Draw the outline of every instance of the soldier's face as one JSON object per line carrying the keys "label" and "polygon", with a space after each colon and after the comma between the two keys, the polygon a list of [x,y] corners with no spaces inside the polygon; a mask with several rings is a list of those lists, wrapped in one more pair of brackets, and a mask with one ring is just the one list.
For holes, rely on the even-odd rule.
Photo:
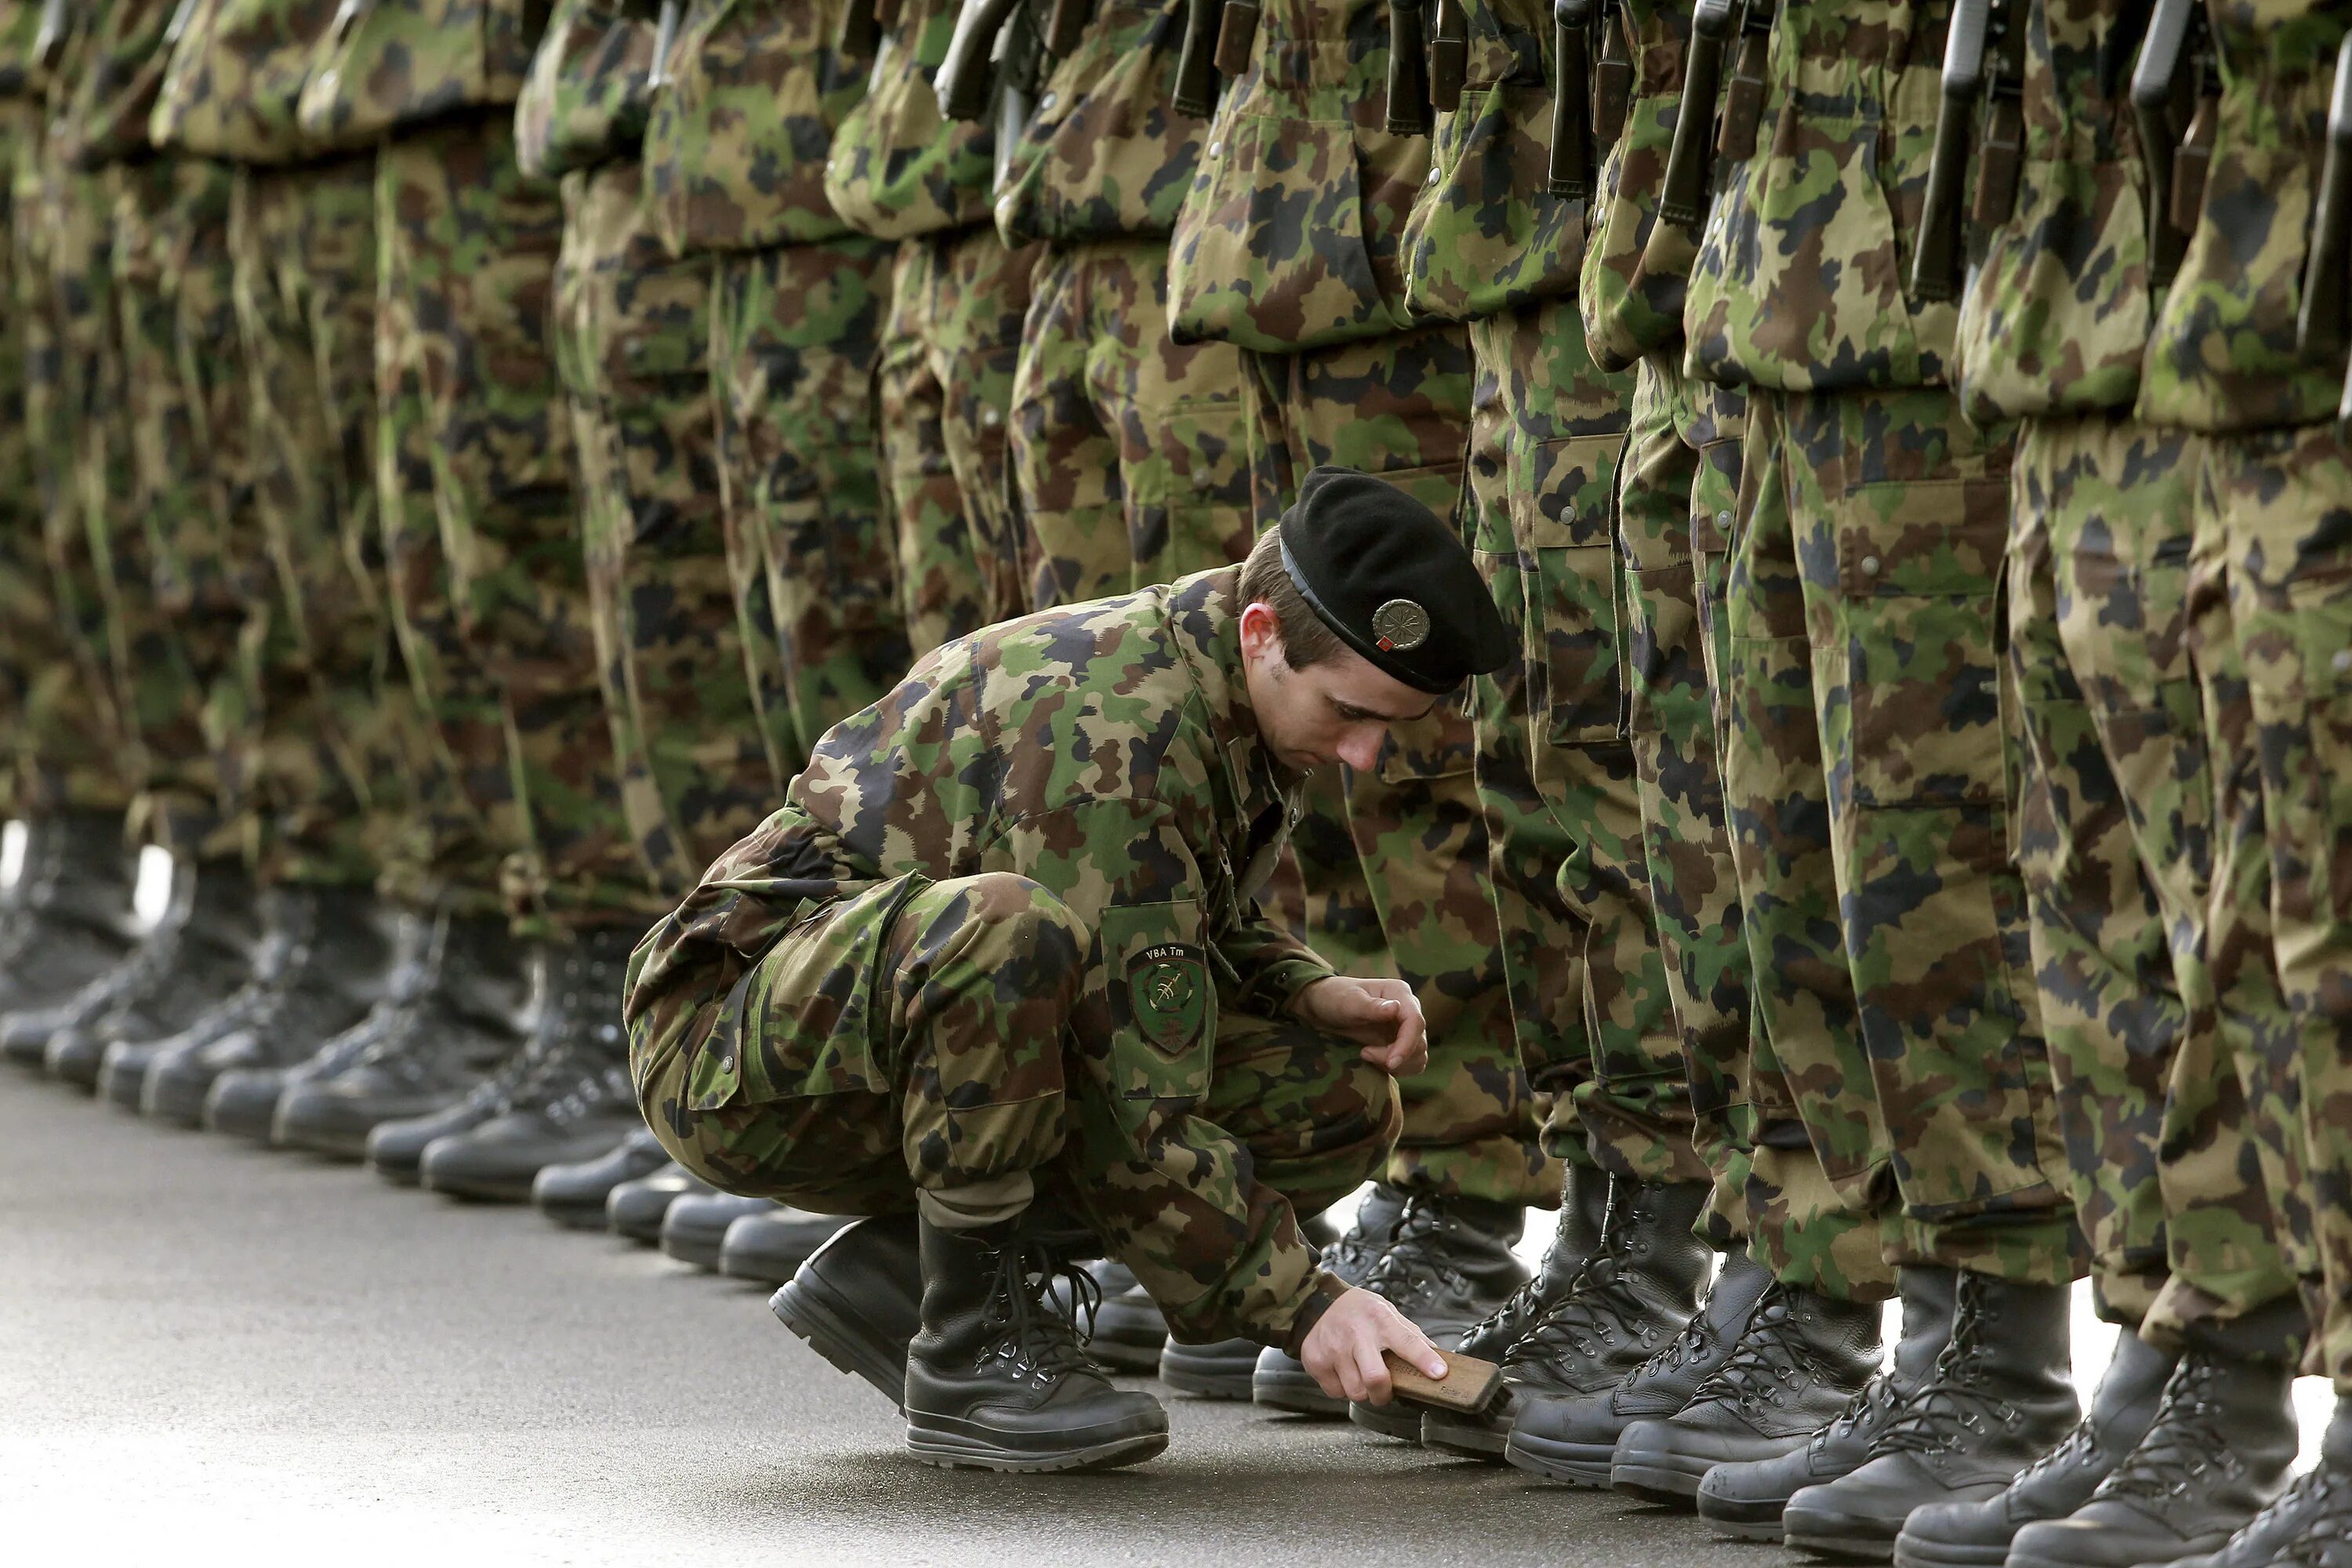
{"label": "soldier's face", "polygon": [[1264,742],[1280,764],[1299,773],[1334,760],[1361,770],[1373,767],[1389,728],[1425,717],[1436,705],[1433,697],[1392,679],[1347,648],[1302,670],[1292,668],[1285,656],[1278,624],[1271,609],[1255,603],[1244,611],[1241,626],[1245,681]]}

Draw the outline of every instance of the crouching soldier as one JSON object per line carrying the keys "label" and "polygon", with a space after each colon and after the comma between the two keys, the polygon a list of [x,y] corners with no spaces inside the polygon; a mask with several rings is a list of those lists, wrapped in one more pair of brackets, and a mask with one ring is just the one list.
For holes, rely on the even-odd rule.
{"label": "crouching soldier", "polygon": [[1333,1397],[1386,1402],[1385,1351],[1442,1375],[1431,1343],[1387,1302],[1326,1272],[1297,1226],[1378,1171],[1400,1127],[1393,1077],[1419,1070],[1427,1057],[1419,1004],[1402,982],[1342,978],[1261,912],[1253,897],[1277,858],[1305,771],[1331,762],[1373,766],[1389,726],[1419,719],[1468,677],[1501,664],[1508,639],[1467,553],[1425,506],[1369,475],[1324,468],[1242,565],[1001,625],[935,650],[885,700],[829,731],[774,816],[723,857],[635,955],[627,1006],[635,1078],[650,1124],[679,1163],[722,1188],[866,1220],[845,1230],[777,1296],[778,1314],[838,1366],[862,1373],[902,1405],[910,1451],[927,1462],[1031,1471],[1132,1463],[1166,1447],[1166,1413],[1150,1395],[1116,1390],[1087,1361],[1047,1286],[1095,1241],[1132,1268],[1185,1342],[1247,1336],[1297,1355]]}

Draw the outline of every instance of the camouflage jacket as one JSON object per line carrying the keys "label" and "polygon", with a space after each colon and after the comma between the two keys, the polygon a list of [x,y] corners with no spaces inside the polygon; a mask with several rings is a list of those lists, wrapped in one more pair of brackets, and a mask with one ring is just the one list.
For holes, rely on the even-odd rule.
{"label": "camouflage jacket", "polygon": [[1769,100],[1778,118],[1752,157],[1730,168],[1710,211],[1688,281],[1684,317],[1689,372],[1710,381],[1798,390],[1914,387],[1943,383],[1958,313],[1952,303],[1915,303],[1906,294],[1912,243],[1921,213],[1937,111],[1948,0],[1788,0],[1776,16],[1769,45]]}
{"label": "camouflage jacket", "polygon": [[1095,239],[1171,234],[1207,139],[1204,124],[1175,112],[1170,102],[1186,15],[1185,0],[1100,0],[1100,7],[1070,53],[1054,63],[1019,142],[1007,155],[1009,172],[994,205],[997,226],[1008,248],[1041,240],[1067,245]]}
{"label": "camouflage jacket", "polygon": [[0,98],[30,98],[37,95],[33,48],[38,32],[42,7],[39,0],[0,0]]}
{"label": "camouflage jacket", "polygon": [[164,35],[179,0],[109,0],[92,8],[85,26],[87,41],[65,110],[51,124],[52,143],[59,157],[85,170],[146,156],[153,152],[147,125],[165,68]]}
{"label": "camouflage jacket", "polygon": [[[756,1027],[740,1055],[704,1048],[719,1022],[715,1006],[777,938],[817,906],[910,875],[935,880],[1000,871],[1024,875],[1063,901],[1097,939],[1108,1012],[1082,1009],[1071,1033],[1090,1074],[1109,1087],[1129,1154],[1181,1186],[1200,1161],[1247,1171],[1248,1156],[1192,1110],[1210,1084],[1218,1007],[1276,1013],[1331,969],[1259,910],[1254,897],[1283,844],[1295,795],[1259,742],[1241,670],[1236,569],[1229,566],[1136,594],[1016,619],[934,650],[886,699],[826,732],[775,815],[714,864],[697,889],[640,950],[626,1009],[638,1042],[684,1038],[692,1107],[719,1106],[767,1073],[772,1046]],[[1313,1251],[1278,1237],[1280,1204],[1244,1205],[1231,1214],[1232,1234],[1246,1237],[1227,1276],[1253,1279],[1251,1297],[1276,1303],[1264,1325],[1278,1342],[1318,1282]],[[1209,1018],[1190,1045],[1163,1048],[1144,1033],[1122,983],[1130,963],[1174,944],[1190,950],[1210,971]],[[810,1056],[823,1042],[793,1042],[786,1056]]]}
{"label": "camouflage jacket", "polygon": [[180,26],[147,129],[156,143],[207,156],[259,163],[287,163],[324,150],[298,123],[298,112],[313,54],[338,15],[337,0],[191,0],[175,18]]}
{"label": "camouflage jacket", "polygon": [[1656,222],[1683,91],[1685,47],[1694,7],[1687,0],[1623,0],[1616,17],[1624,29],[1634,78],[1623,131],[1602,159],[1591,231],[1584,255],[1579,294],[1589,349],[1601,369],[1619,371],[1678,341],[1681,331],[1685,282],[1696,248],[1685,230]]}
{"label": "camouflage jacket", "polygon": [[2129,407],[2137,394],[2152,318],[2147,184],[2129,100],[2129,39],[2118,37],[2133,0],[2035,0],[2028,17],[2022,103],[2026,136],[2016,206],[2009,221],[1987,237],[1983,263],[1971,273],[1958,322],[1954,378],[1970,419],[1983,425],[2020,416]]}
{"label": "camouflage jacket", "polygon": [[2152,421],[2211,432],[2294,426],[2334,418],[2346,375],[2342,356],[2310,363],[2296,350],[2296,328],[2336,48],[2352,17],[2347,0],[2220,0],[2210,6],[2221,78],[2218,125],[2197,228],[2157,317],[2144,365],[2138,412]]}
{"label": "camouflage jacket", "polygon": [[1422,323],[1407,304],[1402,240],[1405,220],[1432,168],[1429,139],[1385,132],[1389,25],[1386,0],[1266,0],[1248,67],[1224,88],[1201,164],[1176,223],[1171,259],[1171,331],[1177,342],[1226,340],[1253,350],[1278,353],[1402,332]]}
{"label": "camouflage jacket", "polygon": [[516,104],[516,141],[519,164],[528,175],[550,178],[614,162],[636,162],[640,157],[654,90],[656,9],[644,0],[557,0]]}
{"label": "camouflage jacket", "polygon": [[758,249],[834,239],[852,232],[824,193],[824,173],[836,128],[864,95],[871,59],[846,58],[836,47],[845,0],[692,0],[671,53],[667,88],[654,99],[644,152],[655,220],[673,253]]}
{"label": "camouflage jacket", "polygon": [[549,18],[550,0],[346,0],[316,58],[299,105],[303,131],[320,144],[349,146],[376,140],[456,112],[514,103]]}
{"label": "camouflage jacket", "polygon": [[1402,228],[1406,305],[1418,319],[1456,321],[1476,320],[1574,290],[1586,235],[1587,207],[1548,194],[1555,60],[1549,0],[1465,0],[1468,44],[1464,91],[1458,109],[1437,115],[1432,146],[1433,175],[1422,185]]}
{"label": "camouflage jacket", "polygon": [[965,228],[990,220],[994,153],[994,132],[987,124],[945,121],[940,111],[932,78],[952,37],[958,9],[950,0],[903,0],[895,27],[883,37],[864,100],[851,110],[835,134],[833,156],[825,170],[825,191],[835,208],[853,228],[881,238],[898,239]]}

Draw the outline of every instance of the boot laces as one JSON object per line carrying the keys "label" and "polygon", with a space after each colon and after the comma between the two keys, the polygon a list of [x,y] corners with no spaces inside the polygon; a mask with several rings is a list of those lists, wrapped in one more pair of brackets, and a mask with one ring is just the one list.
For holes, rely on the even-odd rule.
{"label": "boot laces", "polygon": [[2162,1394],[2155,1420],[2147,1436],[2098,1489],[2103,1496],[2159,1498],[2187,1496],[2209,1472],[2218,1468],[2233,1472],[2242,1464],[2221,1430],[2211,1390],[2219,1368],[2200,1356],[2185,1360]]}
{"label": "boot laces", "polygon": [[2352,1476],[2324,1462],[2303,1476],[2257,1520],[2266,1519],[2291,1504],[2311,1510],[2296,1534],[2282,1550],[2275,1563],[2282,1568],[2332,1568],[2324,1553],[2330,1547],[2352,1539]]}
{"label": "boot laces", "polygon": [[[1058,1257],[1040,1240],[1019,1237],[997,1251],[997,1273],[986,1312],[991,1325],[998,1331],[981,1352],[981,1362],[1001,1361],[1017,1374],[1041,1384],[1066,1375],[1101,1372],[1085,1348],[1103,1300],[1100,1283],[1079,1264]],[[1058,1279],[1068,1287],[1066,1313],[1055,1303],[1050,1287]],[[1077,1326],[1081,1311],[1087,1328],[1084,1336]]]}
{"label": "boot laces", "polygon": [[1376,1230],[1365,1228],[1360,1213],[1357,1222],[1326,1248],[1322,1262],[1325,1268],[1348,1279],[1361,1279],[1377,1264],[1382,1248],[1395,1235],[1402,1216]]}
{"label": "boot laces", "polygon": [[1643,1306],[1632,1291],[1626,1265],[1630,1255],[1629,1236],[1638,1211],[1631,1203],[1621,1210],[1613,1202],[1604,1223],[1600,1248],[1579,1266],[1562,1294],[1530,1328],[1512,1352],[1512,1359],[1519,1360],[1521,1347],[1538,1355],[1568,1349],[1581,1356],[1595,1357],[1615,1343],[1622,1331],[1645,1320]]}
{"label": "boot laces", "polygon": [[1727,1401],[1750,1413],[1774,1403],[1782,1391],[1801,1389],[1812,1383],[1830,1381],[1830,1375],[1807,1348],[1796,1327],[1790,1300],[1780,1284],[1770,1285],[1745,1331],[1736,1341],[1724,1363],[1699,1385],[1691,1403],[1711,1400]]}
{"label": "boot laces", "polygon": [[1437,1254],[1434,1247],[1453,1229],[1450,1218],[1429,1199],[1418,1194],[1408,1199],[1391,1234],[1391,1244],[1367,1276],[1364,1286],[1397,1305],[1433,1293],[1440,1287],[1466,1291],[1468,1280]]}
{"label": "boot laces", "polygon": [[1940,1353],[1927,1384],[1898,1411],[1871,1448],[1873,1457],[1897,1452],[1940,1454],[1960,1449],[1990,1426],[2006,1422],[2011,1412],[2008,1402],[1984,1391],[1972,1373],[1984,1350],[1985,1323],[1969,1275],[1962,1275],[1952,1336]]}

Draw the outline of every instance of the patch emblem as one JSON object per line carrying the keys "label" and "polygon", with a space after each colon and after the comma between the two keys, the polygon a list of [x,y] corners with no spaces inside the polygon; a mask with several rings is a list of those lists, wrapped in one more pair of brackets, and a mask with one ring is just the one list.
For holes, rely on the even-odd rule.
{"label": "patch emblem", "polygon": [[1131,957],[1126,972],[1131,1016],[1137,1029],[1164,1052],[1191,1045],[1199,1039],[1208,1011],[1208,983],[1204,952],[1200,946],[1184,943],[1152,943]]}
{"label": "patch emblem", "polygon": [[1430,635],[1431,624],[1427,613],[1417,602],[1397,597],[1382,603],[1373,613],[1370,623],[1377,645],[1382,651],[1409,652],[1422,646]]}

